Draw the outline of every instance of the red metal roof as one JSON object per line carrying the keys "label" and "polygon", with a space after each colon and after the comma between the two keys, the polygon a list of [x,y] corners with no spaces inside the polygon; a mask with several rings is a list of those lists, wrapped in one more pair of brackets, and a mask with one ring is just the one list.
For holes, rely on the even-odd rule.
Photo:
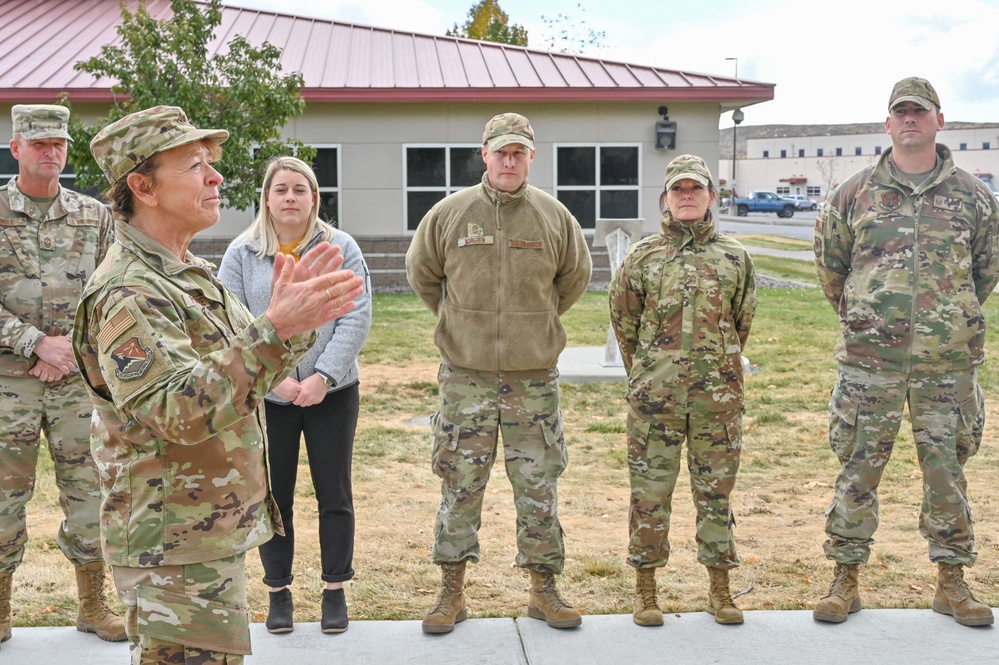
{"label": "red metal roof", "polygon": [[[303,94],[307,101],[341,102],[534,101],[714,101],[730,107],[773,100],[774,84],[657,68],[478,41],[414,33],[250,9],[226,6],[209,54],[219,52],[234,35],[241,34],[255,45],[267,41],[283,50],[281,62],[285,71],[301,71],[305,80]],[[69,92],[73,101],[111,101],[110,80],[100,80],[73,70],[74,63],[98,54],[100,46],[117,39],[115,28],[120,21],[119,0],[0,0],[0,102],[40,102],[56,100],[63,91]],[[153,16],[170,16],[170,0],[147,0],[146,7]],[[134,9],[136,0],[125,0]]]}

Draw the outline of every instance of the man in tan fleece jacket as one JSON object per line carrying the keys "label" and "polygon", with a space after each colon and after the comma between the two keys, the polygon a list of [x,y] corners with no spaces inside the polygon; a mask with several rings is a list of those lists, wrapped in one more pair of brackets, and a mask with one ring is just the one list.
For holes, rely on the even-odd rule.
{"label": "man in tan fleece jacket", "polygon": [[481,183],[446,197],[429,211],[417,229],[406,258],[408,283],[438,318],[435,336],[442,358],[439,374],[440,409],[432,420],[434,438],[432,458],[433,470],[442,480],[442,499],[435,527],[434,562],[442,567],[442,587],[422,626],[427,633],[446,633],[467,617],[463,591],[466,561],[479,561],[478,531],[485,488],[496,456],[498,435],[502,432],[506,470],[513,486],[517,516],[518,566],[528,569],[532,581],[527,613],[559,629],[581,625],[581,614],[559,597],[554,578],[563,571],[565,549],[557,511],[557,479],[567,464],[556,363],[567,339],[559,317],[583,295],[589,283],[592,263],[580,226],[563,204],[526,181],[535,152],[534,131],[525,116],[505,112],[488,121],[483,136],[482,156],[487,168]]}

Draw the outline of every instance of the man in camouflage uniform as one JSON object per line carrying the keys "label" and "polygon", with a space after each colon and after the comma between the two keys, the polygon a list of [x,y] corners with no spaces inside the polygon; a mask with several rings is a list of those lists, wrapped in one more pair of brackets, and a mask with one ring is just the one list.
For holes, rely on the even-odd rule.
{"label": "man in camouflage uniform", "polygon": [[112,185],[109,195],[114,207],[116,240],[83,293],[74,328],[74,347],[95,407],[94,456],[99,465],[104,492],[101,529],[104,553],[127,611],[126,624],[134,665],[169,663],[239,664],[251,650],[244,564],[245,551],[266,541],[282,524],[269,485],[262,401],[268,391],[297,365],[315,337],[306,332],[350,310],[363,282],[348,271],[325,274],[341,262],[329,243],[322,243],[296,263],[281,256],[275,261],[274,302],[257,319],[213,277],[211,264],[187,252],[192,220],[206,228],[218,221],[220,174],[211,166],[229,132],[193,128],[179,107],[156,107],[129,115],[103,129],[91,142],[91,151]]}
{"label": "man in camouflage uniform", "polygon": [[976,381],[976,369],[984,360],[985,320],[981,306],[999,281],[999,208],[993,195],[977,177],[955,166],[949,149],[934,140],[944,124],[937,93],[927,80],[910,76],[896,84],[890,96],[886,128],[893,142],[874,165],[848,178],[830,196],[815,225],[815,251],[819,280],[841,323],[835,355],[840,367],[830,403],[830,446],[842,464],[827,512],[825,554],[837,564],[832,587],[815,606],[814,619],[841,623],[862,607],[858,589],[858,568],[868,560],[878,522],[877,489],[894,444],[906,403],[923,477],[924,498],[919,521],[919,532],[927,539],[930,560],[939,564],[933,609],[965,625],[992,625],[992,611],[975,600],[963,578],[963,567],[973,565],[976,557],[964,466],[980,445],[984,424],[983,395]]}
{"label": "man in camouflage uniform", "polygon": [[481,183],[443,199],[428,212],[417,229],[406,258],[408,282],[438,319],[435,336],[442,358],[439,374],[440,409],[433,419],[433,470],[442,480],[442,499],[435,527],[434,562],[442,567],[442,590],[421,625],[426,633],[446,633],[467,616],[463,591],[466,561],[479,562],[478,532],[485,489],[496,455],[498,435],[502,433],[507,474],[513,486],[517,513],[518,566],[529,569],[532,584],[527,613],[559,628],[579,626],[582,616],[561,598],[555,587],[555,576],[562,572],[565,558],[562,531],[557,514],[557,480],[567,463],[556,363],[566,339],[559,317],[587,290],[592,262],[580,226],[566,208],[553,197],[526,183],[535,151],[534,132],[527,119],[516,113],[495,115],[486,125],[481,152],[487,168]]}
{"label": "man in camouflage uniform", "polygon": [[27,540],[26,506],[33,494],[40,439],[44,434],[53,463],[64,519],[55,538],[60,550],[75,565],[79,596],[77,628],[114,642],[125,639],[122,619],[109,609],[105,593],[105,570],[100,551],[99,530],[100,488],[88,441],[92,407],[72,351],[73,316],[84,286],[114,237],[109,214],[98,201],[59,186],[59,176],[66,164],[69,109],[50,105],[16,105],[12,108],[13,136],[10,142],[11,155],[18,160],[18,173],[0,193],[0,373],[0,642],[11,638],[10,604],[13,573],[21,562]]}
{"label": "man in camouflage uniform", "polygon": [[748,253],[738,241],[718,233],[710,208],[717,196],[708,166],[696,155],[681,155],[670,162],[666,171],[660,232],[636,243],[611,281],[609,297],[611,321],[629,378],[627,426],[631,498],[629,514],[629,564],[636,569],[635,623],[647,626],[663,625],[663,615],[656,599],[655,570],[669,562],[671,503],[682,459],[681,448],[685,439],[696,517],[697,560],[709,570],[709,611],[720,624],[742,624],[743,616],[730,597],[728,571],[741,564],[735,547],[730,499],[740,462],[743,406],[743,370],[741,352],[748,338],[756,304],[754,269]]}

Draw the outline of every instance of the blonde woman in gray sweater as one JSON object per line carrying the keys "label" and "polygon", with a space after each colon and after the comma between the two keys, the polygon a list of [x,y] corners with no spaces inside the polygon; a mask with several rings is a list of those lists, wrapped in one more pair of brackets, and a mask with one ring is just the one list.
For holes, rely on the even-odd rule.
{"label": "blonde woman in gray sweater", "polygon": [[371,324],[371,290],[368,270],[358,245],[350,235],[318,219],[318,184],[312,168],[294,156],[273,159],[265,175],[258,214],[250,228],[234,240],[223,256],[218,279],[256,315],[266,310],[270,299],[272,266],[278,252],[299,258],[314,245],[325,240],[339,246],[344,257],[343,267],[365,277],[365,289],[352,312],[319,328],[316,343],[290,377],[274,387],[265,399],[269,446],[268,459],[274,493],[286,531],[260,546],[260,554],[270,601],[266,628],[274,634],[293,631],[292,571],[295,535],[293,509],[300,445],[304,437],[318,507],[322,578],[326,587],[323,592],[321,630],[327,634],[346,631],[348,619],[343,583],[353,577],[354,520],[351,483],[351,457],[359,407],[358,356]]}

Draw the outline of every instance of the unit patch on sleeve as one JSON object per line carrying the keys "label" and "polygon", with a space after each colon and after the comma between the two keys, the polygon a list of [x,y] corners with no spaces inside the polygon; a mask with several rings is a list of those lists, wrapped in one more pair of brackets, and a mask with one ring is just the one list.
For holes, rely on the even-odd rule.
{"label": "unit patch on sleeve", "polygon": [[154,357],[152,350],[142,345],[138,338],[133,336],[109,353],[116,366],[115,373],[116,377],[124,381],[129,381],[140,378],[147,372],[153,361]]}

